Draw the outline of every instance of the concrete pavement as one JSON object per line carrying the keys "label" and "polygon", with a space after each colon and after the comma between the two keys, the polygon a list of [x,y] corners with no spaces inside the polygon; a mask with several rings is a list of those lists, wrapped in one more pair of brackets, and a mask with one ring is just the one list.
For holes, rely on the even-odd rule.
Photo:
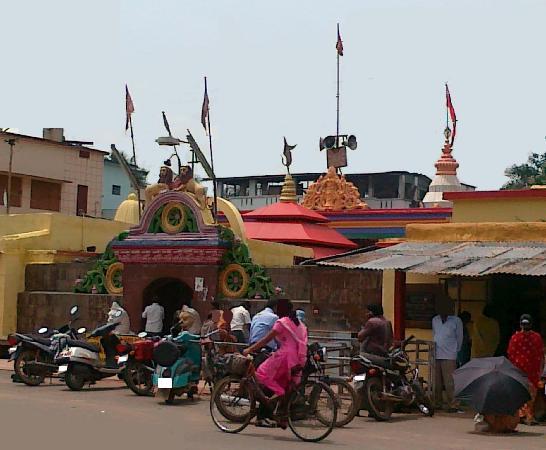
{"label": "concrete pavement", "polygon": [[[133,449],[178,449],[207,450],[215,448],[245,450],[286,450],[308,448],[310,444],[302,443],[288,430],[267,430],[250,426],[240,434],[230,435],[218,431],[212,423],[208,410],[208,395],[195,402],[183,400],[172,406],[163,405],[157,397],[138,397],[125,388],[123,383],[110,379],[99,382],[93,388],[73,393],[55,379],[52,384],[33,387],[11,383],[9,371],[0,371],[0,443],[4,444],[17,444],[21,448],[58,449],[70,444],[70,448],[83,449],[112,448],[113,444]],[[522,427],[517,434],[509,436],[493,436],[474,433],[472,420],[468,418],[440,415],[430,418],[413,415],[397,415],[390,423],[380,423],[368,418],[356,418],[347,428],[335,430],[326,441],[318,445],[324,449],[396,449],[411,450],[472,449],[486,450],[546,449],[546,427]]]}

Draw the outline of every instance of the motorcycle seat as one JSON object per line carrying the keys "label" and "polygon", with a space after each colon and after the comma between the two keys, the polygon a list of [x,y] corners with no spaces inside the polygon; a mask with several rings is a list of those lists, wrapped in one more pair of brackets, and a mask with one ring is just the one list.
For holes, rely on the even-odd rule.
{"label": "motorcycle seat", "polygon": [[48,346],[51,345],[51,339],[38,336],[32,336],[32,339],[36,342],[40,344]]}
{"label": "motorcycle seat", "polygon": [[70,347],[77,347],[89,350],[98,353],[100,352],[100,349],[96,346],[84,341],[68,339],[67,344]]}
{"label": "motorcycle seat", "polygon": [[368,353],[361,353],[361,356],[367,359],[373,364],[378,366],[381,367],[389,369],[392,368],[392,362],[391,358],[387,358],[380,356]]}

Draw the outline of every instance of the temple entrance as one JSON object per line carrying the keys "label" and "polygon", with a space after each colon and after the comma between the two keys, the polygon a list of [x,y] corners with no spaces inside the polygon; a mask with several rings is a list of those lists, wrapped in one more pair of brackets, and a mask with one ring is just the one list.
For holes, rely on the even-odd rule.
{"label": "temple entrance", "polygon": [[147,306],[151,304],[154,297],[158,297],[158,303],[163,306],[165,315],[163,326],[163,332],[168,333],[175,320],[175,312],[181,309],[184,304],[191,306],[193,295],[193,290],[187,284],[176,278],[159,278],[150,283],[143,291],[143,309]]}

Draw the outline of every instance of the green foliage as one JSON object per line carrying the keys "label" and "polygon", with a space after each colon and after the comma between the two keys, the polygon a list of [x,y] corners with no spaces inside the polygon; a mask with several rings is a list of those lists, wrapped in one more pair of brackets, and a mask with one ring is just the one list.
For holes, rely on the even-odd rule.
{"label": "green foliage", "polygon": [[270,298],[273,294],[274,290],[271,278],[267,274],[266,270],[261,266],[253,263],[249,250],[247,245],[236,239],[232,231],[226,227],[220,226],[220,239],[231,243],[231,245],[228,251],[224,255],[222,263],[223,268],[232,263],[240,264],[249,276],[249,287],[245,297],[252,298],[259,294],[262,298]]}
{"label": "green foliage", "polygon": [[[105,251],[99,258],[94,265],[92,269],[88,271],[83,279],[76,283],[73,290],[77,293],[92,293],[93,286],[95,286],[98,294],[107,294],[107,291],[105,287],[105,275],[110,265],[118,261],[111,247],[112,242],[110,242]],[[129,231],[123,231],[117,237],[117,241],[123,241],[129,235]]]}
{"label": "green foliage", "polygon": [[513,165],[505,170],[505,174],[510,180],[503,185],[502,189],[520,189],[527,188],[533,185],[546,185],[546,153],[541,154],[533,153],[529,157],[527,163],[517,165]]}

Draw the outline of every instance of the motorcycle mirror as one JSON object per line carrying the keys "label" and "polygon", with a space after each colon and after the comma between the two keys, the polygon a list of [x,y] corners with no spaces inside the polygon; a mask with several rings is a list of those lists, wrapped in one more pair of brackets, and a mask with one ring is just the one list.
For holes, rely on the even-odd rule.
{"label": "motorcycle mirror", "polygon": [[73,316],[78,312],[79,308],[77,305],[75,305],[71,307],[70,311],[70,315]]}
{"label": "motorcycle mirror", "polygon": [[144,338],[148,335],[147,332],[144,331],[137,334],[139,335],[136,335],[140,338]]}
{"label": "motorcycle mirror", "polygon": [[38,334],[44,334],[48,332],[48,328],[46,327],[42,327],[38,330]]}
{"label": "motorcycle mirror", "polygon": [[87,331],[86,327],[82,327],[78,329],[77,332],[79,334],[83,334]]}
{"label": "motorcycle mirror", "polygon": [[122,311],[120,310],[118,310],[114,312],[113,316],[116,318],[120,317],[122,315]]}

